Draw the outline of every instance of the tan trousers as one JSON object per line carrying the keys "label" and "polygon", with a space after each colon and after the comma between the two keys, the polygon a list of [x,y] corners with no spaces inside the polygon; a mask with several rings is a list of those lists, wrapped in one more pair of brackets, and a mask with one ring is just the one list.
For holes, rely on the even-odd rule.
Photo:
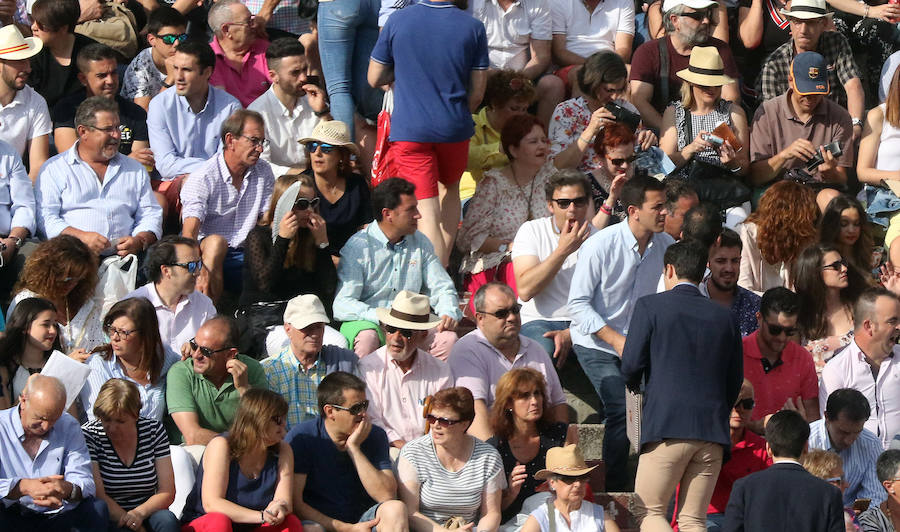
{"label": "tan trousers", "polygon": [[641,532],[672,532],[666,517],[666,510],[677,485],[681,484],[677,504],[677,523],[681,532],[706,532],[706,514],[722,464],[723,448],[720,444],[695,440],[668,439],[661,442],[646,445],[640,456],[635,483],[636,513]]}

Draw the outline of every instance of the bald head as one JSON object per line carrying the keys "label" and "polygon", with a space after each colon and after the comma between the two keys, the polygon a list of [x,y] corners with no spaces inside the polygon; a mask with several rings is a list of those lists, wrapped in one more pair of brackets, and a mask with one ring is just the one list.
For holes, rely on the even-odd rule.
{"label": "bald head", "polygon": [[53,426],[62,415],[66,404],[66,391],[61,381],[53,377],[36,374],[30,377],[20,397],[20,414],[23,427],[26,436],[37,437],[43,437]]}
{"label": "bald head", "polygon": [[54,377],[38,374],[34,374],[29,377],[23,390],[22,394],[34,400],[44,400],[61,404],[64,408],[66,401],[66,391],[65,387],[60,380]]}

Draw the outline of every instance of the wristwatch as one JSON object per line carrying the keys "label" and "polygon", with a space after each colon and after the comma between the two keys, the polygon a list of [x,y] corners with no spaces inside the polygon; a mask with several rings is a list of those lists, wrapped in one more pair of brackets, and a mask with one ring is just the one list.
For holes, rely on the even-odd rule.
{"label": "wristwatch", "polygon": [[508,248],[508,244],[507,243],[503,243],[498,246],[498,252],[504,253],[506,252]]}
{"label": "wristwatch", "polygon": [[329,242],[323,242],[319,244],[317,244],[317,246],[318,248],[322,250],[323,250],[329,247]]}
{"label": "wristwatch", "polygon": [[860,126],[861,128],[862,124],[863,126],[862,119],[853,117],[851,120],[853,126]]}
{"label": "wristwatch", "polygon": [[24,239],[23,239],[19,237],[13,237],[15,241],[15,246],[16,250],[20,250],[24,243]]}

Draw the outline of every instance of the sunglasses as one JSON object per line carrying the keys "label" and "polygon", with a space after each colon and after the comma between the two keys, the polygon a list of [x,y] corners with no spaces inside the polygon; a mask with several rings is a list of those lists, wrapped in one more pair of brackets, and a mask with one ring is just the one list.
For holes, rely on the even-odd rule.
{"label": "sunglasses", "polygon": [[481,311],[477,311],[486,314],[491,315],[499,319],[505,319],[511,314],[519,315],[521,310],[521,305],[515,303],[512,307],[498,310],[493,312]]}
{"label": "sunglasses", "polygon": [[632,155],[625,158],[613,158],[615,159],[608,158],[611,164],[615,166],[622,166],[626,164],[631,163],[637,158],[637,155]]}
{"label": "sunglasses", "polygon": [[172,45],[177,41],[181,43],[185,42],[189,36],[185,33],[181,34],[174,34],[156,35],[156,37],[163,41],[167,45]]}
{"label": "sunglasses", "polygon": [[178,266],[184,268],[191,274],[195,274],[199,273],[202,267],[202,260],[198,259],[199,260],[181,263],[171,263],[167,266]]}
{"label": "sunglasses", "polygon": [[431,414],[425,415],[428,425],[432,425],[436,423],[442,428],[446,428],[461,422],[463,420],[453,420],[441,417],[437,417]]}
{"label": "sunglasses", "polygon": [[778,336],[783,333],[790,337],[790,336],[794,336],[798,333],[798,329],[795,327],[786,327],[779,325],[766,322],[766,325],[769,331],[772,336]]}
{"label": "sunglasses", "polygon": [[326,154],[330,153],[338,147],[334,145],[316,141],[312,141],[307,143],[306,142],[306,147],[310,153],[314,153],[318,148],[321,148],[322,153]]}
{"label": "sunglasses", "polygon": [[369,400],[364,400],[349,407],[344,407],[339,405],[331,404],[332,407],[339,410],[343,410],[349,412],[352,416],[357,416],[367,411],[369,404]]}
{"label": "sunglasses", "polygon": [[715,23],[717,16],[717,11],[713,9],[705,9],[700,11],[690,12],[685,12],[679,15],[685,17],[690,18],[698,22],[702,22],[704,18],[708,18],[710,22]]}
{"label": "sunglasses", "polygon": [[386,334],[393,334],[399,332],[404,338],[409,339],[413,336],[414,332],[413,330],[400,328],[390,325],[386,324],[382,324],[382,328]]}
{"label": "sunglasses", "polygon": [[298,197],[295,201],[293,205],[293,210],[304,211],[310,208],[315,209],[319,205],[320,199],[317,197],[310,199],[303,197]]}
{"label": "sunglasses", "polygon": [[839,272],[843,269],[848,267],[848,263],[843,259],[831,263],[821,267],[824,270],[833,270]]}
{"label": "sunglasses", "polygon": [[586,474],[585,475],[573,476],[557,475],[557,480],[558,480],[568,485],[570,485],[578,481],[585,483],[589,482],[590,475]]}
{"label": "sunglasses", "polygon": [[755,400],[752,398],[747,398],[736,401],[735,408],[740,408],[744,410],[748,410],[749,411],[753,409],[755,405]]}
{"label": "sunglasses", "polygon": [[570,205],[574,203],[577,208],[582,208],[586,206],[588,202],[588,196],[581,196],[573,199],[563,198],[558,199],[556,198],[551,198],[551,201],[555,201],[559,208],[563,209],[567,209]]}
{"label": "sunglasses", "polygon": [[198,345],[195,338],[193,338],[189,341],[189,345],[192,351],[199,351],[204,357],[211,358],[215,354],[224,351],[229,350],[233,347],[224,347],[216,350],[203,346]]}

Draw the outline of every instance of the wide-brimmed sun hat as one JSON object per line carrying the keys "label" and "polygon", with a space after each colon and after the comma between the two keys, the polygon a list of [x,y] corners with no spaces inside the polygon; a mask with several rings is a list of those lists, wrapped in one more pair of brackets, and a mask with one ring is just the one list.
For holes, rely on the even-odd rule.
{"label": "wide-brimmed sun hat", "polygon": [[734,79],[726,75],[724,69],[724,63],[719,53],[717,48],[710,46],[708,47],[694,47],[691,52],[688,68],[677,72],[677,76],[690,83],[697,85],[711,87],[727,85],[735,81]]}
{"label": "wide-brimmed sun hat", "polygon": [[11,60],[16,60],[27,59],[39,53],[43,47],[43,43],[40,39],[33,37],[25,38],[16,26],[11,24],[0,28],[0,59]]}
{"label": "wide-brimmed sun hat", "polygon": [[349,150],[355,155],[359,156],[359,149],[351,139],[347,124],[341,121],[334,120],[330,121],[320,121],[315,127],[309,137],[301,138],[298,142],[305,145],[306,143],[315,141],[319,142],[343,147]]}
{"label": "wide-brimmed sun hat", "polygon": [[545,480],[554,474],[564,476],[582,476],[594,470],[598,466],[588,467],[586,464],[581,449],[575,444],[570,444],[563,447],[555,447],[548,450],[546,454],[546,468],[538,471],[534,476],[537,480]]}
{"label": "wide-brimmed sun hat", "polygon": [[441,322],[440,318],[430,312],[430,301],[428,297],[408,290],[402,290],[395,297],[389,309],[381,308],[376,308],[376,315],[382,323],[403,329],[416,330],[428,330],[435,327]]}

